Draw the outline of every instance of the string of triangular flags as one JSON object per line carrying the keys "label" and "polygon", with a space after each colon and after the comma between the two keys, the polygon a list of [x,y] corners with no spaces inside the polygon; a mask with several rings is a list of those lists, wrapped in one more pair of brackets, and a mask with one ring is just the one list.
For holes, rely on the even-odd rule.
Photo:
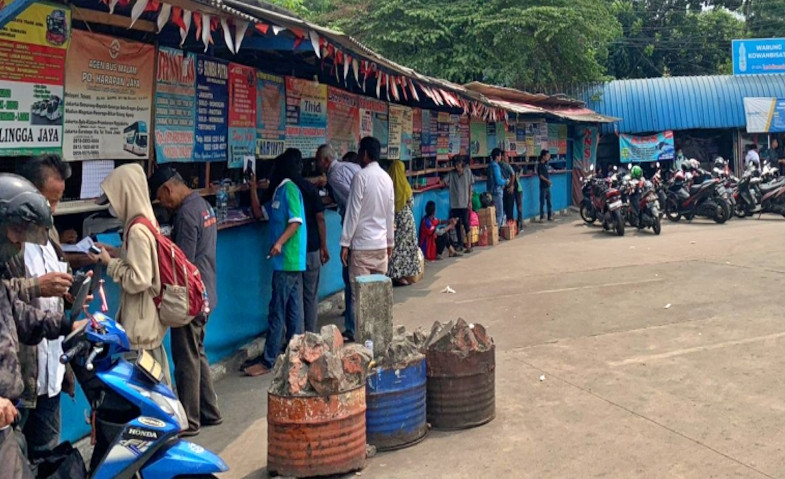
{"label": "string of triangular flags", "polygon": [[[335,75],[336,81],[348,86],[350,70],[357,85],[365,93],[369,77],[376,81],[375,95],[382,100],[382,94],[390,101],[412,100],[420,102],[420,91],[436,105],[462,109],[465,114],[488,121],[507,121],[507,112],[503,109],[490,106],[473,99],[468,99],[442,88],[431,86],[402,75],[393,74],[381,70],[375,62],[355,57],[341,50],[314,31],[306,31],[296,28],[288,28],[257,22],[253,28],[262,35],[267,35],[270,30],[277,36],[281,31],[288,30],[295,38],[293,50],[299,48],[307,39],[321,63],[321,69],[325,71],[325,60],[332,58],[331,73]],[[232,17],[217,17],[206,13],[194,12],[157,0],[136,0],[131,10],[130,29],[144,12],[157,12],[156,27],[159,34],[168,22],[179,27],[182,48],[193,25],[195,38],[204,45],[205,53],[213,41],[213,34],[220,26],[225,44],[232,53],[237,54],[252,22]],[[128,7],[133,0],[99,0],[107,6],[111,15],[117,6]]]}

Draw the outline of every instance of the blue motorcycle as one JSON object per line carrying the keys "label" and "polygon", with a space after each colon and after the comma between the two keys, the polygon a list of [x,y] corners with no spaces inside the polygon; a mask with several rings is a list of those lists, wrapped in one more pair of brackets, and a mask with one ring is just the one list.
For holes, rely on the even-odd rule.
{"label": "blue motorcycle", "polygon": [[141,477],[145,479],[196,478],[213,478],[215,474],[227,471],[228,467],[220,457],[198,445],[180,439],[178,433],[188,427],[186,415],[181,404],[170,388],[161,383],[163,372],[160,364],[144,351],[133,364],[122,358],[120,354],[131,351],[129,340],[122,326],[102,313],[88,313],[84,305],[90,286],[90,278],[86,278],[76,294],[71,316],[74,321],[83,309],[89,321],[66,338],[64,349],[68,348],[60,359],[61,363],[71,363],[74,372],[92,408],[92,425],[95,447],[90,465],[90,479],[128,479]]}

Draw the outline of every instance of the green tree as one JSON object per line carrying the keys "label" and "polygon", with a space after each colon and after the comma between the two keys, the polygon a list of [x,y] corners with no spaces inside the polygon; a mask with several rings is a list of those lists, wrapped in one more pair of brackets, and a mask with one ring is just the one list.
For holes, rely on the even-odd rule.
{"label": "green tree", "polygon": [[457,0],[450,2],[439,0],[350,0],[332,4],[336,7],[317,17],[317,21],[328,24],[348,33],[388,58],[427,74],[462,83],[475,80],[525,89],[550,89],[559,84],[600,80],[605,77],[604,64],[608,54],[607,45],[620,31],[619,24],[604,3],[591,0]]}

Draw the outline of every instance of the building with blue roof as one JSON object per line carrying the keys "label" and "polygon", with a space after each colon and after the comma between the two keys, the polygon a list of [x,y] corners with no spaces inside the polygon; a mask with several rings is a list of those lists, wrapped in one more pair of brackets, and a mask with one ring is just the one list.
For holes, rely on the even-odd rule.
{"label": "building with blue roof", "polygon": [[603,135],[598,156],[600,163],[618,162],[618,142],[615,133],[646,135],[673,129],[677,148],[683,148],[685,156],[707,162],[719,155],[739,161],[746,145],[755,142],[765,148],[769,140],[766,134],[747,134],[744,107],[744,97],[785,98],[785,74],[735,76],[723,75],[618,80],[583,88],[577,96],[586,102],[586,106],[600,114],[621,119],[617,123],[603,125],[601,131]]}

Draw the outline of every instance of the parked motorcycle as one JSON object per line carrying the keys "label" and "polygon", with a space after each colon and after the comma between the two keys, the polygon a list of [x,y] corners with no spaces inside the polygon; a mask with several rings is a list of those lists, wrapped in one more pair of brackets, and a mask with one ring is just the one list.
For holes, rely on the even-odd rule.
{"label": "parked motorcycle", "polygon": [[206,479],[229,469],[221,458],[200,446],[180,439],[177,435],[189,425],[182,406],[170,388],[161,383],[163,373],[161,365],[144,351],[133,364],[120,356],[131,349],[127,335],[122,326],[101,312],[89,313],[84,305],[90,286],[91,278],[87,278],[78,289],[72,310],[72,320],[84,311],[88,319],[87,323],[66,338],[61,363],[70,363],[79,382],[92,408],[91,420],[95,447],[90,466],[90,479],[124,478],[167,479],[186,477]]}
{"label": "parked motorcycle", "polygon": [[695,184],[691,184],[693,177],[692,173],[686,173],[679,171],[674,174],[667,193],[666,208],[665,212],[668,219],[677,223],[683,215],[689,222],[696,216],[703,216],[711,219],[720,225],[728,219],[730,208],[717,189],[718,179],[705,178],[702,174],[696,178]]}
{"label": "parked motorcycle", "polygon": [[747,171],[738,185],[737,202],[735,210],[737,216],[742,217],[749,216],[755,214],[771,213],[778,214],[785,216],[785,178],[776,178],[770,173],[766,176],[773,179],[765,183],[762,182],[762,177],[755,176],[755,171]]}
{"label": "parked motorcycle", "polygon": [[659,207],[659,200],[652,181],[648,180],[632,180],[630,185],[628,223],[640,230],[644,228],[651,228],[656,235],[661,234],[661,213]]}
{"label": "parked motorcycle", "polygon": [[584,196],[581,202],[580,211],[581,217],[589,225],[600,219],[605,230],[613,229],[618,236],[623,236],[625,231],[625,220],[622,214],[622,206],[621,191],[617,188],[610,186],[615,181],[611,178],[606,179],[598,178],[593,175],[594,165],[590,167],[591,174],[585,178],[582,190]]}

